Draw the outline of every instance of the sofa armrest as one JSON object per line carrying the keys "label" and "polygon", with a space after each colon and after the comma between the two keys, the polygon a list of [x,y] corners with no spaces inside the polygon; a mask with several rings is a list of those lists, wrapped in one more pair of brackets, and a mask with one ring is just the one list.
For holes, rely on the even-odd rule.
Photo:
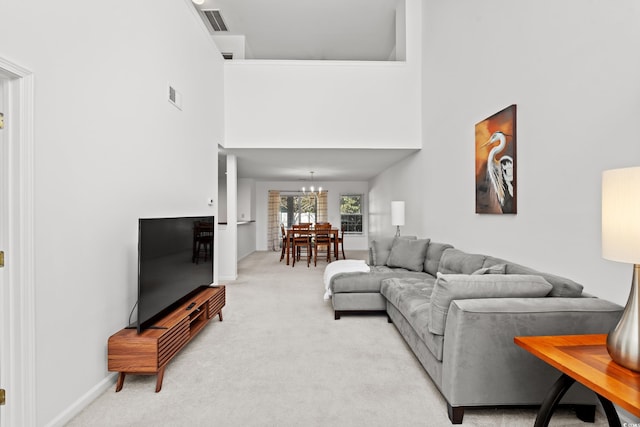
{"label": "sofa armrest", "polygon": [[[623,307],[605,300],[594,298],[548,298],[514,298],[457,300],[452,302],[448,313],[444,335],[442,392],[451,406],[479,406],[488,404],[523,405],[540,404],[559,375],[558,371],[513,343],[516,336],[590,334],[608,333],[616,324],[622,313]],[[593,401],[593,394],[580,387],[573,387],[564,399],[565,403],[583,403]]]}

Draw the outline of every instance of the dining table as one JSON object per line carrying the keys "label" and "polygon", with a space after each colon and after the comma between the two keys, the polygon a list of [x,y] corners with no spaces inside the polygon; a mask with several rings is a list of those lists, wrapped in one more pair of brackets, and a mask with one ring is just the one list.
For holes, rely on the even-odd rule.
{"label": "dining table", "polygon": [[308,229],[296,229],[290,228],[286,230],[286,265],[289,265],[290,258],[290,254],[292,251],[291,244],[294,234],[302,232],[311,234],[312,236],[319,232],[325,233],[330,235],[333,241],[334,251],[334,255],[337,259],[339,247],[338,239],[340,230],[337,228],[327,228],[315,229],[313,226]]}

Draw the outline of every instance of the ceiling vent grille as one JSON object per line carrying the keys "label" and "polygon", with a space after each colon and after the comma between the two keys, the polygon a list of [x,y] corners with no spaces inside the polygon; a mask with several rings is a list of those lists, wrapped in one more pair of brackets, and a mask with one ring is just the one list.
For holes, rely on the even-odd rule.
{"label": "ceiling vent grille", "polygon": [[220,10],[202,10],[212,27],[215,32],[224,31],[229,31],[221,15]]}

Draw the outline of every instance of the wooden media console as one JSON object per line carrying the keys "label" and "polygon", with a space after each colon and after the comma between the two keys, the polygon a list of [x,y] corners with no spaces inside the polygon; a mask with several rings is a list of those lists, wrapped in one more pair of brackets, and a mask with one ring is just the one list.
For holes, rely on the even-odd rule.
{"label": "wooden media console", "polygon": [[110,337],[108,341],[108,371],[119,372],[115,391],[119,392],[122,388],[126,374],[136,374],[157,375],[156,392],[161,390],[165,367],[172,358],[193,339],[215,315],[222,321],[222,309],[226,303],[225,292],[225,286],[217,286],[203,289],[158,322],[153,329],[147,329],[138,335],[137,330],[125,328]]}

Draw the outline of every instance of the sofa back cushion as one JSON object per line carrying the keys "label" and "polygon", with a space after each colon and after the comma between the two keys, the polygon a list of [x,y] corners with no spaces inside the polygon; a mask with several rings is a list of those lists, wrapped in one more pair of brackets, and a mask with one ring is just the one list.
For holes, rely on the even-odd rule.
{"label": "sofa back cushion", "polygon": [[372,240],[370,248],[370,264],[376,266],[386,265],[389,256],[394,242],[397,239],[404,239],[415,240],[418,238],[415,236],[402,236],[396,237],[384,238]]}
{"label": "sofa back cushion", "polygon": [[470,274],[486,266],[484,263],[487,256],[479,254],[470,254],[454,248],[449,248],[444,251],[441,258],[438,270],[440,273],[447,274]]}
{"label": "sofa back cushion", "polygon": [[387,266],[394,267],[404,268],[408,270],[422,272],[430,239],[418,239],[414,240],[404,239],[396,239],[394,242],[387,260]]}
{"label": "sofa back cushion", "polygon": [[582,294],[583,286],[567,278],[543,272],[537,271],[528,267],[513,263],[506,263],[506,273],[510,275],[513,274],[525,274],[538,275],[542,277],[554,287],[548,295],[552,297],[580,297]]}
{"label": "sofa back cushion", "polygon": [[502,275],[498,274],[480,275],[452,274],[438,274],[431,297],[431,304],[430,319],[428,323],[428,328],[431,333],[438,335],[444,335],[446,318],[452,300],[488,298],[521,298],[544,297],[552,290],[552,285],[540,276],[530,275]]}
{"label": "sofa back cushion", "polygon": [[424,262],[424,271],[430,274],[435,277],[438,271],[439,266],[443,253],[446,249],[453,248],[453,246],[449,244],[441,243],[430,241],[427,250],[426,256]]}

